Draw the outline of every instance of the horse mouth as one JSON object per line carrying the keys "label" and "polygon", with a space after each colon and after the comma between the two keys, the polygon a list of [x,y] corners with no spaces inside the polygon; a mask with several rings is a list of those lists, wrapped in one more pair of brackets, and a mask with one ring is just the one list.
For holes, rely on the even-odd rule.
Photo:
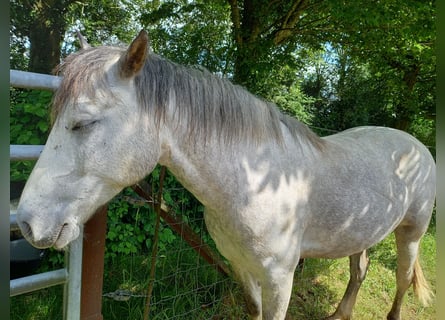
{"label": "horse mouth", "polygon": [[63,224],[53,245],[54,248],[58,249],[62,249],[66,247],[69,243],[78,238],[78,237],[80,233],[79,226],[72,224],[66,223],[64,224]]}

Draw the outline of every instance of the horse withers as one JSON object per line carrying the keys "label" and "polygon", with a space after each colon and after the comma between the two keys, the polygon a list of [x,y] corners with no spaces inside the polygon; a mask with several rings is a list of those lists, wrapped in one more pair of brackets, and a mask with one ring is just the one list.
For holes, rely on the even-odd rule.
{"label": "horse withers", "polygon": [[108,47],[87,47],[69,56],[57,69],[63,80],[53,99],[53,126],[45,147],[26,185],[17,210],[18,222],[25,236],[34,246],[62,248],[79,236],[79,226],[87,221],[95,211],[123,189],[143,179],[158,163],[166,166],[176,177],[205,207],[205,223],[218,249],[228,260],[245,293],[248,311],[253,319],[284,319],[291,295],[294,271],[301,257],[337,258],[349,256],[351,277],[345,294],[336,311],[329,319],[350,319],[360,283],[364,280],[368,264],[366,250],[394,231],[397,244],[397,292],[387,319],[399,320],[402,298],[411,284],[422,301],[426,303],[432,297],[418,261],[419,242],[428,227],[435,199],[435,162],[427,149],[413,137],[401,131],[379,127],[359,127],[321,139],[302,123],[279,112],[276,106],[260,99],[241,88],[204,70],[183,67],[149,52],[147,34],[142,30],[128,48]]}

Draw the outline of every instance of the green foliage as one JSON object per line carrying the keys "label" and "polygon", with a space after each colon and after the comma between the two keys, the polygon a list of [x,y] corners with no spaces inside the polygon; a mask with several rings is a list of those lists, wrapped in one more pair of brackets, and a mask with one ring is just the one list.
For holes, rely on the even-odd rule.
{"label": "green foliage", "polygon": [[341,0],[330,0],[328,5],[337,30],[331,34],[331,41],[341,46],[348,55],[363,63],[367,64],[372,75],[385,85],[384,94],[384,100],[390,105],[393,116],[393,121],[390,125],[407,131],[413,119],[419,112],[433,116],[435,107],[431,102],[434,98],[435,84],[435,10],[434,1],[410,1],[394,0],[382,2],[376,5],[368,1],[354,1],[347,4]]}
{"label": "green foliage", "polygon": [[[234,79],[254,93],[276,102],[284,111],[316,126],[338,130],[361,124],[374,124],[396,127],[412,132],[411,123],[421,117],[431,120],[435,115],[435,1],[411,1],[393,0],[382,2],[330,0],[326,1],[309,0],[300,3],[289,1],[243,1],[177,1],[163,0],[143,2],[137,1],[96,0],[88,3],[83,1],[70,2],[69,9],[65,11],[68,30],[81,29],[93,45],[130,41],[141,26],[149,30],[153,50],[179,63],[188,65],[199,64],[218,74]],[[30,21],[24,5],[14,0],[11,11],[11,48],[14,64],[23,65],[20,59],[26,58],[26,34]],[[330,57],[332,49],[338,53],[338,58],[330,62],[332,67],[324,70],[324,82],[320,82],[320,76],[311,79],[312,70],[307,68],[317,63],[319,51]],[[66,35],[62,50],[69,54],[77,45],[77,39]],[[307,91],[311,88],[322,95],[314,95]]]}
{"label": "green foliage", "polygon": [[436,127],[434,119],[429,119],[420,115],[416,115],[413,120],[409,129],[410,132],[427,146],[434,157],[436,156]]}
{"label": "green foliage", "polygon": [[366,125],[382,125],[391,126],[393,120],[392,113],[385,96],[386,92],[385,87],[380,80],[371,74],[367,65],[358,63],[352,59],[341,49],[329,47],[322,51],[312,54],[306,68],[311,71],[306,73],[301,85],[303,92],[313,99],[312,109],[313,116],[312,124],[317,127],[339,131],[355,126]]}
{"label": "green foliage", "polygon": [[[114,259],[121,254],[131,254],[143,252],[147,253],[151,252],[155,230],[156,213],[153,208],[136,195],[129,187],[110,202],[108,206],[108,224],[106,254],[106,258]],[[164,181],[163,196],[165,203],[169,208],[170,214],[178,214],[182,220],[188,223],[194,231],[198,233],[202,230],[203,208],[196,199],[181,186],[173,176],[167,174]],[[169,247],[179,236],[176,234],[161,220],[158,243],[158,250],[161,254],[167,252]],[[158,185],[160,168],[158,166],[148,178],[148,182],[156,193],[159,187]],[[204,240],[210,241],[208,234]],[[152,197],[156,198],[157,194]]]}
{"label": "green foliage", "polygon": [[[135,16],[140,9],[140,1],[99,0],[93,0],[91,1],[73,1],[70,5],[70,9],[67,13],[68,29],[68,33],[73,35],[70,40],[75,42],[77,48],[78,40],[74,35],[77,30],[81,31],[91,45],[95,46],[107,44],[115,44],[121,41],[127,43],[131,41],[134,36],[139,30],[139,26],[133,23]],[[62,47],[64,55],[71,53],[74,49],[71,42]]]}
{"label": "green foliage", "polygon": [[296,118],[305,123],[312,123],[312,115],[309,113],[307,111],[313,103],[314,101],[313,97],[308,97],[301,89],[299,85],[294,85],[290,87],[282,86],[281,90],[277,88],[271,92],[272,97],[271,98],[283,112],[291,116]]}
{"label": "green foliage", "polygon": [[[12,88],[10,94],[11,98],[10,113],[10,144],[41,145],[45,144],[49,131],[49,124],[48,109],[52,96],[51,92],[39,90],[21,90]],[[34,162],[30,161],[22,161],[11,163],[11,181],[22,181],[26,180],[32,169]]]}
{"label": "green foliage", "polygon": [[233,60],[234,51],[230,27],[230,13],[226,2],[221,0],[211,1],[197,0],[199,1],[151,1],[146,4],[139,18],[142,25],[149,30],[152,47],[154,51],[178,63],[186,65],[201,65],[213,72],[225,76],[233,75]]}
{"label": "green foliage", "polygon": [[107,234],[106,251],[106,258],[113,258],[120,254],[129,254],[139,252],[147,252],[151,245],[151,240],[154,234],[155,216],[154,212],[146,205],[140,205],[125,201],[131,197],[134,197],[134,193],[129,189],[125,189],[122,194],[111,201],[108,206]]}
{"label": "green foliage", "polygon": [[65,258],[66,252],[64,251],[57,250],[53,248],[47,248],[49,249],[45,249],[43,258],[41,264],[38,269],[37,272],[38,273],[46,272],[59,269],[65,267]]}
{"label": "green foliage", "polygon": [[12,144],[44,144],[47,137],[49,127],[48,114],[48,107],[52,97],[52,93],[50,92],[39,90],[22,90],[12,89],[11,94],[10,125],[10,139]]}

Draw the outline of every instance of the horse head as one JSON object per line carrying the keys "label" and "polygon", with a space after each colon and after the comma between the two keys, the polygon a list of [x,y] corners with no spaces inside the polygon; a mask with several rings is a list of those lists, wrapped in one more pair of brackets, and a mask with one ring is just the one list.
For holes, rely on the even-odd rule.
{"label": "horse head", "polygon": [[41,248],[51,247],[62,248],[79,236],[79,226],[87,221],[99,207],[108,201],[125,187],[135,183],[151,172],[158,161],[160,152],[159,134],[141,113],[136,97],[134,80],[142,70],[148,54],[148,36],[142,30],[127,49],[108,47],[91,48],[83,43],[82,50],[69,56],[59,68],[63,80],[53,99],[53,125],[44,149],[25,186],[17,211],[18,223],[26,239],[35,246]]}

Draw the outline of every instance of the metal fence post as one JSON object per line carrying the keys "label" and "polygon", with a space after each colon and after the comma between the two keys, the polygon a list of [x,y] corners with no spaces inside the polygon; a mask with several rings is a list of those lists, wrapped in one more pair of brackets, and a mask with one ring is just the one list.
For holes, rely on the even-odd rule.
{"label": "metal fence post", "polygon": [[83,236],[83,231],[84,227],[80,226],[81,231],[79,237],[71,243],[69,249],[66,253],[66,266],[68,273],[68,278],[64,290],[64,320],[81,320],[80,311],[81,288],[82,270],[82,258]]}

